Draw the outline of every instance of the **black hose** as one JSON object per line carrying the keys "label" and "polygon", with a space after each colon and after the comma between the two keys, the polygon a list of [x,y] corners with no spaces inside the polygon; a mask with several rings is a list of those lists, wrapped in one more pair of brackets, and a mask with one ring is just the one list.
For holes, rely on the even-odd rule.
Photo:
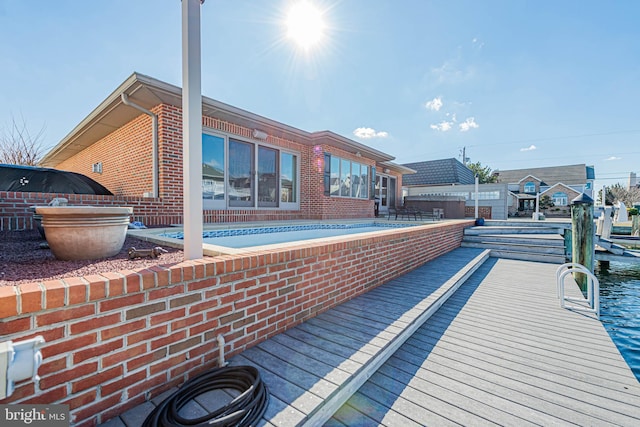
{"label": "black hose", "polygon": [[[264,413],[267,407],[269,396],[266,384],[262,380],[257,369],[251,366],[235,366],[212,369],[191,379],[154,409],[145,420],[142,427],[166,427],[199,426],[228,427],[255,426]],[[221,389],[233,389],[241,392],[232,401],[211,413],[199,418],[190,419],[181,417],[178,413],[189,401],[206,392]]]}

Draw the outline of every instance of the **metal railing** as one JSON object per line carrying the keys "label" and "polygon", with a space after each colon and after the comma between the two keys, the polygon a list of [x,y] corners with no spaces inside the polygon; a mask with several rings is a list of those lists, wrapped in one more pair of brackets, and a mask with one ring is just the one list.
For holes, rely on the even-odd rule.
{"label": "metal railing", "polygon": [[[599,291],[599,281],[591,271],[582,265],[577,263],[565,263],[558,268],[556,272],[557,284],[557,296],[560,300],[560,306],[569,310],[582,311],[596,314],[598,320],[600,316]],[[581,273],[587,275],[587,294],[586,298],[582,297],[574,297],[566,296],[564,291],[565,287],[565,278],[574,273]],[[576,303],[573,305],[567,305],[567,302]]]}

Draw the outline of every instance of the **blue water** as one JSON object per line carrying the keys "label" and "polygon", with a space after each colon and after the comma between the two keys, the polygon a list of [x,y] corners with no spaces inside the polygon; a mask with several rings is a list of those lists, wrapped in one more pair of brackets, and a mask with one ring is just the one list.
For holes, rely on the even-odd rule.
{"label": "blue water", "polygon": [[[281,226],[246,228],[211,230],[203,233],[203,241],[210,244],[232,248],[242,248],[299,241],[306,240],[376,231],[393,228],[405,228],[413,224],[383,223],[371,223],[331,224],[308,224]],[[183,239],[183,232],[164,233],[162,236]]]}
{"label": "blue water", "polygon": [[608,269],[597,269],[596,274],[600,283],[601,321],[638,380],[640,381],[640,266],[626,263],[611,262]]}

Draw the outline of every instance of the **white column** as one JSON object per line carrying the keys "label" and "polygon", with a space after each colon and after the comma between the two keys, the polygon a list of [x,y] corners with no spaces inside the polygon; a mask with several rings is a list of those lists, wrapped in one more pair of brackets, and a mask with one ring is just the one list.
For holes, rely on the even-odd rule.
{"label": "white column", "polygon": [[201,0],[182,0],[182,61],[183,83],[182,97],[183,119],[183,186],[184,250],[184,260],[203,258],[203,236],[202,169],[202,113],[200,15]]}

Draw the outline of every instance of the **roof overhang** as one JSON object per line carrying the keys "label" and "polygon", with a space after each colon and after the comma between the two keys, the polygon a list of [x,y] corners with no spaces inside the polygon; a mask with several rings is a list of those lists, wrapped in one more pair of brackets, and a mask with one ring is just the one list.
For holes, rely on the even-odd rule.
{"label": "roof overhang", "polygon": [[[148,110],[152,110],[156,105],[165,104],[182,108],[182,92],[181,88],[138,73],[133,73],[61,141],[42,158],[41,165],[52,167],[75,155],[142,114],[139,110],[124,104],[121,98],[122,93],[127,95],[130,101]],[[252,129],[256,129],[265,132],[269,135],[292,140],[309,146],[322,144],[332,146],[380,162],[392,161],[395,157],[329,131],[307,132],[204,96],[202,100],[203,115],[234,123]]]}
{"label": "roof overhang", "polygon": [[385,162],[381,162],[380,165],[390,170],[400,174],[413,174],[417,173],[417,171],[408,167],[393,162],[387,161]]}

